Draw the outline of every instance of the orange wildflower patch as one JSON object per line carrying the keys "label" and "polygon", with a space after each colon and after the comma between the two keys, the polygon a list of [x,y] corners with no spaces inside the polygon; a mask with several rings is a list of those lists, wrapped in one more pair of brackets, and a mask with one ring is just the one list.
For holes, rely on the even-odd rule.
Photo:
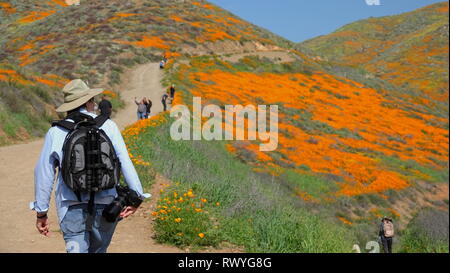
{"label": "orange wildflower patch", "polygon": [[348,220],[343,217],[337,216],[338,219],[342,222],[347,225],[352,225],[353,223],[352,222]]}
{"label": "orange wildflower patch", "polygon": [[[317,73],[311,76],[300,74],[256,74],[244,72],[231,73],[215,70],[207,73],[201,72],[189,74],[190,81],[197,86],[190,92],[195,96],[199,96],[204,100],[236,105],[259,104],[282,104],[287,108],[299,110],[296,120],[310,114],[310,122],[318,122],[332,128],[325,132],[310,132],[300,128],[298,123],[288,119],[296,116],[286,115],[280,108],[279,117],[279,144],[277,152],[283,154],[285,159],[298,166],[307,165],[313,172],[333,174],[344,178],[345,182],[340,183],[339,195],[343,194],[350,196],[369,193],[380,193],[390,189],[399,190],[409,186],[408,179],[401,174],[388,168],[370,153],[382,153],[387,156],[393,156],[405,160],[414,160],[419,163],[441,169],[432,159],[444,162],[448,161],[448,139],[447,130],[427,124],[426,120],[434,117],[412,112],[385,106],[388,101],[374,89],[366,88],[360,84],[322,73]],[[245,147],[258,155],[258,161],[268,163],[272,161],[271,154],[260,152],[257,145],[249,145]],[[359,136],[353,137],[338,134],[340,129]],[[410,116],[414,114],[421,115],[424,119],[417,119]],[[202,63],[200,67],[208,67],[209,63]],[[197,67],[195,61],[190,64]],[[309,141],[313,135],[315,141]],[[258,103],[254,99],[258,98]]]}
{"label": "orange wildflower patch", "polygon": [[51,79],[59,85],[62,86],[68,83],[70,80],[66,78],[53,74],[46,74],[45,76]]}
{"label": "orange wildflower patch", "polygon": [[135,16],[138,14],[136,13],[116,13],[115,16],[120,17],[128,17]]}
{"label": "orange wildflower patch", "polygon": [[[237,38],[232,36],[227,33],[223,31],[219,31],[209,30],[207,34],[203,35],[205,36],[204,39],[208,40],[206,41],[210,41],[215,42],[213,41],[228,39],[233,40],[237,40]],[[201,37],[200,39],[202,39]]]}
{"label": "orange wildflower patch", "polygon": [[14,70],[8,69],[1,69],[0,67],[0,80],[3,81],[10,81],[19,83],[25,85],[33,85],[35,84],[31,81],[25,78]]}
{"label": "orange wildflower patch", "polygon": [[168,58],[176,58],[180,56],[181,56],[181,54],[177,52],[170,51],[166,51],[168,52],[165,52],[165,56]]}
{"label": "orange wildflower patch", "polygon": [[51,0],[51,2],[48,2],[53,5],[55,4],[63,7],[64,7],[68,6],[66,2],[64,1],[66,0]]}
{"label": "orange wildflower patch", "polygon": [[102,94],[106,95],[112,98],[116,98],[117,96],[118,95],[114,92],[109,90],[106,90],[102,92]]}
{"label": "orange wildflower patch", "polygon": [[30,43],[26,44],[18,49],[18,51],[23,51],[28,50],[34,48],[35,44],[34,46],[34,43]]}
{"label": "orange wildflower patch", "polygon": [[12,14],[16,12],[16,9],[13,7],[12,7],[10,3],[0,2],[0,8],[4,10],[7,14]]}
{"label": "orange wildflower patch", "polygon": [[57,11],[53,10],[49,10],[51,11],[31,11],[28,15],[24,17],[19,20],[20,23],[28,23],[43,19],[55,13]]}
{"label": "orange wildflower patch", "polygon": [[122,133],[125,138],[130,137],[136,136],[146,128],[150,126],[158,126],[162,123],[166,121],[163,115],[157,115],[150,118],[140,120],[133,124],[127,127]]}
{"label": "orange wildflower patch", "polygon": [[171,46],[167,45],[165,41],[158,37],[152,36],[154,37],[143,36],[141,41],[137,41],[131,42],[128,41],[114,40],[114,42],[124,44],[130,44],[139,47],[147,48],[149,47],[153,47],[161,49],[169,49],[170,47]]}
{"label": "orange wildflower patch", "polygon": [[214,8],[215,7],[209,4],[203,4],[199,2],[192,2],[193,5],[205,8],[206,9],[213,10]]}
{"label": "orange wildflower patch", "polygon": [[183,18],[180,17],[175,15],[171,15],[169,18],[177,22],[184,22]]}
{"label": "orange wildflower patch", "polygon": [[35,77],[35,80],[38,82],[45,84],[49,86],[54,86],[61,87],[62,85],[52,80],[40,77]]}
{"label": "orange wildflower patch", "polygon": [[203,26],[202,22],[190,22],[189,24],[195,27],[200,28]]}
{"label": "orange wildflower patch", "polygon": [[226,20],[230,21],[231,23],[238,24],[243,24],[245,23],[241,20],[231,17],[227,17]]}
{"label": "orange wildflower patch", "polygon": [[447,2],[447,5],[444,6],[439,8],[438,11],[442,13],[449,13],[449,6]]}
{"label": "orange wildflower patch", "polygon": [[21,66],[25,66],[35,62],[39,59],[36,57],[31,57],[31,53],[27,53],[20,56],[19,59],[21,61],[19,65]]}

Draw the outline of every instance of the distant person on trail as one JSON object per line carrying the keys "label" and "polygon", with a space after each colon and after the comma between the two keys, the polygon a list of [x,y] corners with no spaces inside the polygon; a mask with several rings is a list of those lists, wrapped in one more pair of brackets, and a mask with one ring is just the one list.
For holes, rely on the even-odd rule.
{"label": "distant person on trail", "polygon": [[147,104],[146,102],[147,109],[146,114],[146,118],[149,118],[151,113],[152,101],[149,99],[147,99]]}
{"label": "distant person on trail", "polygon": [[101,103],[100,101],[98,108],[99,106],[100,114],[103,115],[107,115],[109,117],[111,116],[112,110],[112,105],[110,101],[108,100],[106,95],[103,95],[102,98]]}
{"label": "distant person on trail", "polygon": [[379,230],[379,234],[382,245],[383,245],[384,253],[392,253],[392,245],[394,234],[394,228],[392,219],[391,219],[386,216],[382,218]]}
{"label": "distant person on trail", "polygon": [[161,101],[163,105],[164,110],[162,111],[167,111],[167,101],[168,97],[169,97],[167,93],[164,93],[162,96]]}
{"label": "distant person on trail", "polygon": [[159,65],[160,69],[164,69],[164,67],[166,63],[164,60],[161,60],[160,64]]}
{"label": "distant person on trail", "polygon": [[172,84],[170,88],[170,96],[172,100],[174,99],[175,91],[176,91],[175,88],[175,84]]}
{"label": "distant person on trail", "polygon": [[135,96],[135,102],[138,107],[137,110],[137,116],[138,120],[144,119],[147,112],[147,107],[143,98],[139,103],[137,100]]}
{"label": "distant person on trail", "polygon": [[[102,253],[106,252],[114,233],[118,221],[135,213],[144,198],[150,196],[143,193],[141,183],[129,155],[120,131],[116,124],[107,116],[93,114],[94,106],[94,97],[101,93],[104,89],[91,89],[81,79],[75,79],[63,87],[64,103],[57,108],[56,112],[68,112],[64,120],[54,122],[45,137],[44,145],[34,171],[35,201],[30,203],[30,208],[37,212],[36,228],[43,235],[48,237],[51,233],[47,214],[49,209],[52,190],[56,174],[56,188],[55,192],[56,208],[60,226],[66,245],[66,251],[70,253]],[[120,173],[123,173],[127,186],[119,186],[120,180]],[[118,194],[122,197],[126,196],[131,201],[121,202],[116,201]]]}

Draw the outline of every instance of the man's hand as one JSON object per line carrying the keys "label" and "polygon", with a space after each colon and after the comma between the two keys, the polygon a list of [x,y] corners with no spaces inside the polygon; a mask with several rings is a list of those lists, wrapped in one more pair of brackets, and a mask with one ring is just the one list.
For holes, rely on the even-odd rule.
{"label": "man's hand", "polygon": [[44,217],[46,218],[40,218],[42,219],[37,218],[36,222],[36,226],[40,234],[44,235],[45,236],[50,237],[49,223],[48,218],[49,217]]}
{"label": "man's hand", "polygon": [[121,212],[119,217],[122,218],[126,218],[131,215],[135,213],[136,212],[138,208],[132,207],[133,206],[128,206],[124,208],[125,209],[121,211],[123,212]]}

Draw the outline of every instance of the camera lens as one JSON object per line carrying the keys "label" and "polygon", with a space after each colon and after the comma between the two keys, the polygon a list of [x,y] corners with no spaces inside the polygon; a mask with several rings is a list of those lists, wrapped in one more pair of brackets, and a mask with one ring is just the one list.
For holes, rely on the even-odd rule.
{"label": "camera lens", "polygon": [[123,208],[123,207],[119,201],[114,201],[106,207],[105,208],[102,213],[102,215],[106,220],[107,221],[112,223],[116,221],[119,215]]}

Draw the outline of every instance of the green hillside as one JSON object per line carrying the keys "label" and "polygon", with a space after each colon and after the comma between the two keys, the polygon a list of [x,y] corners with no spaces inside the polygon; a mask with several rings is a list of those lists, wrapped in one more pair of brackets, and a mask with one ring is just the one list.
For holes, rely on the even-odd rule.
{"label": "green hillside", "polygon": [[[424,95],[421,102],[436,107],[436,102],[446,102],[448,98],[448,67],[449,63],[448,46],[449,24],[448,1],[428,6],[417,10],[399,15],[365,19],[344,26],[330,34],[311,39],[300,44],[300,48],[306,48],[320,60],[340,65],[345,65],[365,70],[366,77],[378,77],[406,89],[417,89]],[[448,114],[448,106],[444,111]]]}

